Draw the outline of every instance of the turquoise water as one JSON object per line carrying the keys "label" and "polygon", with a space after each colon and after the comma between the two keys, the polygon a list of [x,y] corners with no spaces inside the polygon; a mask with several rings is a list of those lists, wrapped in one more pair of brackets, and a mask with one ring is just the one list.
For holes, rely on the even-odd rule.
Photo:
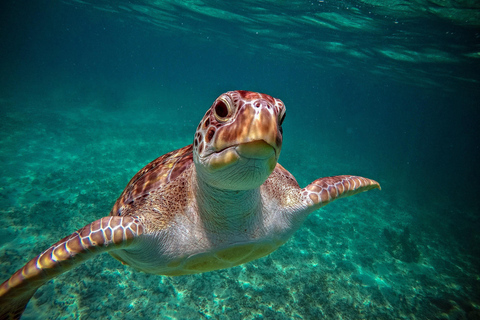
{"label": "turquoise water", "polygon": [[382,189],[335,202],[312,214],[290,241],[269,256],[235,268],[191,276],[167,277],[138,273],[104,253],[39,288],[27,307],[23,319],[480,319],[479,169],[480,33],[480,7],[472,2],[427,1],[382,3],[374,0],[345,2],[291,1],[184,1],[119,1],[5,2],[2,6],[0,61],[0,193],[0,281],[6,280],[13,272],[50,245],[88,223],[107,215],[130,178],[147,163],[163,154],[191,143],[197,124],[216,97],[225,91],[239,89],[264,92],[283,100],[287,106],[281,164],[294,174],[302,187],[319,177],[340,174],[362,175],[380,181]]}

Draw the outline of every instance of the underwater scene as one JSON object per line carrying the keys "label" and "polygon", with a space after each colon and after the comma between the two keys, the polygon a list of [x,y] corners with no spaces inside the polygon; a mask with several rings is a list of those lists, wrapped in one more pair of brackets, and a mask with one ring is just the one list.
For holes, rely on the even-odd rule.
{"label": "underwater scene", "polygon": [[283,126],[283,143],[279,163],[294,175],[302,189],[317,178],[345,174],[358,175],[379,181],[381,188],[336,201],[310,214],[298,231],[281,248],[262,258],[228,269],[175,277],[140,273],[104,252],[45,283],[34,293],[21,319],[480,319],[480,3],[472,0],[447,0],[385,1],[375,0],[317,1],[118,0],[4,1],[0,5],[0,232],[0,283],[51,245],[93,221],[107,216],[130,179],[154,158],[193,143],[197,125],[218,96],[229,90],[246,90],[265,93],[284,101],[287,110]]}

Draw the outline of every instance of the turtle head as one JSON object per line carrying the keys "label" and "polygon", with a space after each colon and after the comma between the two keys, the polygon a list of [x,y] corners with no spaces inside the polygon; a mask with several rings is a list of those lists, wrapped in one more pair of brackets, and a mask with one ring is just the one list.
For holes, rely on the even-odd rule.
{"label": "turtle head", "polygon": [[230,91],[219,96],[207,112],[198,126],[194,139],[194,150],[193,155],[198,177],[208,184],[220,189],[239,190],[246,190],[259,187],[268,177],[274,169],[281,151],[282,139],[282,125],[285,115],[285,107],[282,101],[265,94],[243,91]]}

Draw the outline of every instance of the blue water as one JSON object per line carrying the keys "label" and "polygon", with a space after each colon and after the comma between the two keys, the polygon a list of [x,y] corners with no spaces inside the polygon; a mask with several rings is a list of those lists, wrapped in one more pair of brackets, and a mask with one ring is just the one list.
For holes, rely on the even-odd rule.
{"label": "blue water", "polygon": [[280,163],[294,174],[302,187],[319,177],[341,174],[359,174],[379,181],[383,188],[336,202],[312,214],[290,241],[267,257],[231,269],[175,278],[138,273],[107,255],[100,255],[39,288],[26,309],[24,319],[480,319],[479,159],[480,95],[480,7],[476,3],[421,1],[407,4],[369,0],[365,1],[182,1],[3,1],[0,10],[0,172],[0,282],[5,279],[48,246],[90,222],[107,215],[130,178],[148,162],[165,153],[192,143],[196,126],[215,98],[225,91],[238,89],[264,92],[283,100],[287,109]]}

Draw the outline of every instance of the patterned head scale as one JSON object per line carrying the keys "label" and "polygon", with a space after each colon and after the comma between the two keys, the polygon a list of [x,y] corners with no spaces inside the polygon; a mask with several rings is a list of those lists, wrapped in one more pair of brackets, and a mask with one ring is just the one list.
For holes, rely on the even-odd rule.
{"label": "patterned head scale", "polygon": [[198,174],[208,183],[219,188],[240,190],[254,188],[262,184],[274,169],[281,151],[282,139],[282,130],[281,126],[285,116],[285,107],[282,101],[265,94],[245,91],[230,91],[217,98],[200,123],[195,134],[193,155]]}

